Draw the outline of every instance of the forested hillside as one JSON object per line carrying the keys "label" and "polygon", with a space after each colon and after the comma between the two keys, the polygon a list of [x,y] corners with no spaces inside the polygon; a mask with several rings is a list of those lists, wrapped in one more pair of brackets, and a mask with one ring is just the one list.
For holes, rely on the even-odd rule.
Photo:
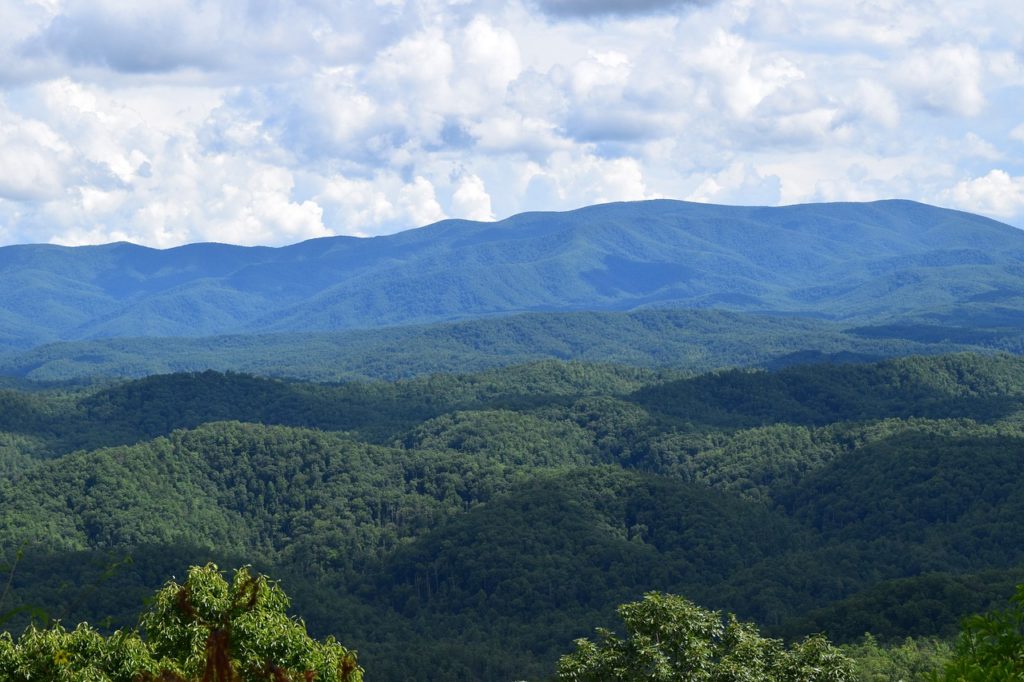
{"label": "forested hillside", "polygon": [[43,381],[98,380],[211,369],[317,381],[402,379],[444,372],[477,371],[547,359],[608,363],[699,372],[725,367],[776,367],[817,361],[863,362],[913,354],[939,354],[957,351],[1024,351],[1024,319],[989,327],[966,327],[931,324],[855,326],[805,317],[736,313],[713,310],[649,309],[631,312],[534,313],[453,323],[368,330],[223,336],[199,338],[120,338],[56,343],[0,356],[0,375]]}
{"label": "forested hillside", "polygon": [[733,370],[691,376],[622,366],[547,361],[472,374],[428,376],[392,382],[316,384],[211,372],[165,375],[99,386],[48,386],[14,382],[0,391],[0,551],[12,581],[0,610],[13,616],[5,626],[17,630],[34,615],[112,625],[133,621],[143,599],[170,577],[212,559],[226,566],[248,563],[279,578],[316,636],[331,634],[356,650],[370,680],[540,679],[553,674],[556,659],[599,624],[611,623],[615,606],[653,590],[667,591],[759,623],[766,633],[795,638],[820,631],[839,641],[853,641],[869,630],[888,643],[909,635],[949,637],[963,615],[1004,603],[1024,573],[1024,360],[1006,355],[955,354],[850,365],[797,365],[773,371]]}
{"label": "forested hillside", "polygon": [[722,206],[662,200],[594,206],[563,213],[525,213],[493,224],[451,220],[375,239],[340,237],[313,240],[281,248],[246,248],[220,244],[194,244],[161,251],[124,243],[72,248],[43,244],[0,247],[0,275],[6,287],[0,299],[0,349],[23,350],[48,342],[129,337],[189,337],[272,332],[335,331],[474,319],[527,312],[626,311],[652,307],[725,310],[800,315],[870,324],[918,323],[966,328],[1019,327],[1019,311],[1024,295],[1024,232],[982,217],[906,201],[802,205],[773,208]]}

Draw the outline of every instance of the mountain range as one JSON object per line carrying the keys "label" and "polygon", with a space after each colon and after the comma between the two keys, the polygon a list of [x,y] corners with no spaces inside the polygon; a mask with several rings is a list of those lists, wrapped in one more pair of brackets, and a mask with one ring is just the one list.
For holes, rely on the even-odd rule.
{"label": "mountain range", "polygon": [[141,600],[190,565],[254,566],[282,581],[311,632],[353,645],[374,680],[548,679],[559,655],[613,616],[615,606],[661,589],[756,622],[769,635],[796,639],[817,632],[850,645],[895,658],[904,650],[932,651],[928,665],[884,679],[929,679],[964,616],[1003,604],[1024,568],[1024,231],[985,218],[906,201],[758,208],[652,201],[517,216],[495,223],[448,221],[386,237],[318,239],[280,248],[198,244],[160,251],[125,243],[75,248],[32,244],[0,248],[0,570],[0,638],[33,622],[97,623],[106,631],[136,622]]}
{"label": "mountain range", "polygon": [[0,349],[26,349],[48,342],[124,337],[188,337],[276,332],[351,330],[471,319],[526,312],[625,311],[646,308],[713,308],[733,311],[807,316],[853,323],[906,320],[979,327],[1016,326],[1024,296],[1024,231],[978,216],[902,200],[779,207],[736,207],[657,200],[600,205],[562,213],[527,213],[492,223],[450,220],[388,236],[370,238],[330,237],[279,248],[197,244],[162,250],[122,243],[94,246],[17,245],[0,248]]}

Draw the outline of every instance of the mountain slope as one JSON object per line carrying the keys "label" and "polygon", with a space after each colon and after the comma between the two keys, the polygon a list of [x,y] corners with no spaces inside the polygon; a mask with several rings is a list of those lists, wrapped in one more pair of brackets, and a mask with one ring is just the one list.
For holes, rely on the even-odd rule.
{"label": "mountain slope", "polygon": [[321,381],[404,378],[441,372],[466,372],[545,359],[577,360],[698,371],[730,366],[775,366],[825,360],[862,361],[909,354],[929,355],[963,350],[1019,352],[1024,346],[1024,329],[969,329],[931,325],[894,325],[846,329],[839,323],[805,317],[739,313],[708,310],[646,309],[632,312],[528,313],[450,323],[331,332],[293,332],[189,338],[175,337],[120,338],[59,342],[0,357],[0,375],[16,376],[38,381],[141,376],[183,371],[226,370]]}
{"label": "mountain slope", "polygon": [[0,295],[1,342],[22,348],[48,341],[143,335],[194,336],[244,332],[333,330],[452,320],[528,311],[623,310],[654,306],[713,307],[740,311],[789,312],[840,319],[866,320],[912,314],[954,321],[967,313],[999,320],[1018,309],[1024,298],[1024,232],[981,217],[904,201],[763,208],[719,206],[660,200],[595,206],[565,213],[529,213],[491,224],[454,220],[371,240],[342,237],[314,240],[282,248],[246,248],[217,244],[197,244],[161,251],[122,243],[91,247],[15,246],[0,248],[0,273],[7,294]]}
{"label": "mountain slope", "polygon": [[[312,630],[351,642],[378,680],[542,679],[574,639],[608,618],[614,605],[653,589],[672,591],[795,637],[823,630],[838,638],[859,637],[867,626],[888,637],[950,632],[963,615],[1000,600],[1024,567],[1024,358],[957,355],[852,366],[802,366],[774,372],[719,372],[683,380],[633,368],[548,362],[461,376],[439,376],[389,383],[303,384],[231,374],[171,375],[88,389],[0,390],[0,537],[0,551],[11,587],[5,609],[38,606],[67,622],[135,619],[139,600],[188,564],[215,560],[225,567],[251,561],[281,578]],[[19,630],[29,611],[5,625]]]}

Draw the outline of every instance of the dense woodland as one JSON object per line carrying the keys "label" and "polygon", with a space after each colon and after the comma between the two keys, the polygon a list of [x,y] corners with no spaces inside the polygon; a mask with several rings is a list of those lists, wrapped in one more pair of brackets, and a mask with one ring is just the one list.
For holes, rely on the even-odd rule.
{"label": "dense woodland", "polygon": [[333,635],[357,652],[369,680],[539,679],[554,675],[557,660],[597,626],[614,627],[616,607],[654,590],[681,595],[704,608],[726,610],[789,642],[822,632],[866,666],[936,667],[965,616],[1005,605],[1024,572],[1024,359],[1006,355],[957,354],[857,364],[798,365],[775,370],[728,370],[696,375],[618,365],[547,361],[463,375],[439,374],[389,382],[308,383],[208,371],[98,384],[38,384],[12,379],[0,391],[0,554],[7,570],[1,608],[7,630],[19,633],[29,621],[91,622],[103,631],[134,624],[147,596],[192,565],[252,566],[279,579],[314,636]]}
{"label": "dense woodland", "polygon": [[970,326],[942,321],[940,310],[920,320],[894,323],[853,324],[782,314],[748,314],[718,310],[648,309],[629,312],[556,312],[532,313],[437,324],[345,331],[235,335],[194,338],[182,337],[105,338],[48,344],[22,351],[0,349],[0,375],[39,381],[92,381],[211,369],[314,381],[396,380],[441,373],[478,371],[550,359],[701,372],[727,367],[777,368],[813,362],[871,362],[894,356],[943,354],[954,352],[1024,352],[1024,324],[1015,310],[998,314],[988,309],[975,311],[983,317]]}

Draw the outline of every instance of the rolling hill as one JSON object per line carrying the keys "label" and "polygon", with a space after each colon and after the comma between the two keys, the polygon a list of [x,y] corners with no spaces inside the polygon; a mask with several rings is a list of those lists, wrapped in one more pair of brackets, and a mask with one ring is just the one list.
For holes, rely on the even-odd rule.
{"label": "rolling hill", "polygon": [[847,328],[840,323],[805,317],[683,309],[647,309],[630,312],[529,313],[447,323],[329,332],[291,332],[200,337],[116,338],[58,342],[0,356],[0,375],[36,381],[94,380],[211,369],[320,381],[400,379],[442,372],[465,372],[547,359],[610,362],[650,368],[669,368],[692,372],[732,366],[777,367],[814,361],[858,362],[911,354],[929,355],[959,351],[991,352],[997,350],[1019,353],[1024,347],[1024,328],[979,329],[917,324]]}
{"label": "rolling hill", "polygon": [[1024,573],[1024,359],[1006,356],[953,355],[854,365],[807,365],[775,371],[723,371],[683,378],[634,368],[550,361],[465,375],[443,375],[389,383],[310,384],[211,372],[159,376],[98,387],[0,390],[0,558],[6,565],[8,628],[17,631],[40,610],[65,622],[131,624],[142,598],[188,565],[214,560],[226,567],[250,562],[280,578],[312,630],[355,646],[368,670],[381,680],[546,679],[558,655],[609,617],[613,606],[653,589],[683,594],[708,607],[729,609],[779,635],[798,637],[817,631],[845,641],[871,631],[888,640],[914,635],[950,635],[963,615],[1001,602]]}
{"label": "rolling hill", "polygon": [[906,201],[804,205],[776,208],[732,207],[659,200],[596,206],[563,213],[526,213],[493,224],[451,220],[385,237],[317,239],[281,248],[197,244],[161,251],[125,243],[73,248],[43,244],[0,247],[0,348],[25,349],[47,342],[118,337],[160,337],[357,329],[469,319],[533,311],[621,311],[652,307],[715,308],[741,312],[784,313],[855,322],[914,319],[946,325],[996,327],[1017,324],[1024,295],[1024,231],[977,216]]}

